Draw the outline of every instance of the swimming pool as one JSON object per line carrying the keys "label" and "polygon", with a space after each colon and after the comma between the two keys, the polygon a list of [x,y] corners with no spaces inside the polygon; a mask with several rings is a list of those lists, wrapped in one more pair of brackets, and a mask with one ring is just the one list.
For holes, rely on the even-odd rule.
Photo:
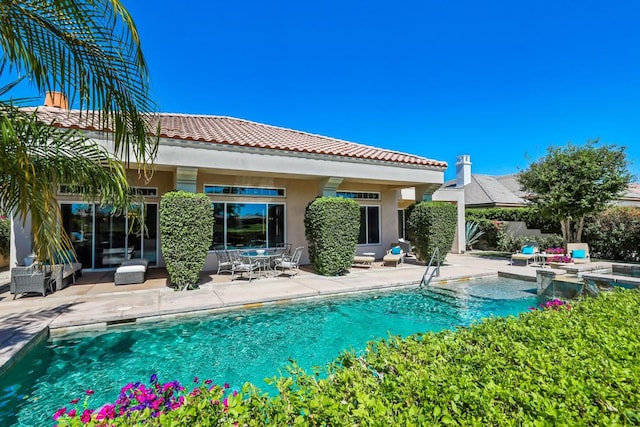
{"label": "swimming pool", "polygon": [[418,332],[435,331],[467,325],[486,316],[505,316],[520,313],[539,301],[530,291],[536,284],[493,277],[422,290],[418,288],[362,294],[253,309],[195,318],[160,322],[142,326],[122,326],[103,333],[70,335],[39,344],[0,379],[0,424],[24,426],[49,425],[51,413],[88,389],[96,390],[91,402],[93,407],[115,399],[121,387],[132,380],[146,382],[153,372],[158,374],[161,381],[178,380],[189,388],[194,376],[239,387],[247,380],[266,390],[270,390],[262,379],[278,375],[292,358],[307,369],[328,364],[344,349],[363,350],[367,341],[392,334],[405,336]]}

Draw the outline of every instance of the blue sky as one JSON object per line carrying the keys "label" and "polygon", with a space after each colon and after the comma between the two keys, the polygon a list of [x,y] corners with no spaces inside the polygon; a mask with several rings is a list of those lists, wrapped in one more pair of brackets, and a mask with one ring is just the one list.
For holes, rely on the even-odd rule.
{"label": "blue sky", "polygon": [[375,0],[307,2],[286,0],[272,1],[125,1],[137,24],[152,77],[153,93],[161,111],[231,116],[415,154],[449,162],[447,179],[453,177],[456,155],[470,154],[474,173],[501,174],[519,171],[544,154],[549,145],[582,144],[588,139],[600,137],[602,142],[626,146],[633,174],[640,175],[640,3],[633,1],[538,1],[534,2],[434,0],[384,2]]}

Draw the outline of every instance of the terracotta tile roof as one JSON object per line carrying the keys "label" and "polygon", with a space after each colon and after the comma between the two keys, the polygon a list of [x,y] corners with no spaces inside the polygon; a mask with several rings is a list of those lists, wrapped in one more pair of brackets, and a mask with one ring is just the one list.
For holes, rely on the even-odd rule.
{"label": "terracotta tile roof", "polygon": [[[294,130],[253,122],[246,120],[221,116],[215,116],[161,113],[160,117],[162,122],[161,137],[173,139],[187,140],[234,146],[250,147],[273,150],[334,156],[443,168],[447,168],[447,163],[418,156],[369,146]],[[38,111],[43,120],[49,122],[54,120],[62,127],[98,131],[109,131],[100,125],[94,125],[87,118],[86,112],[81,116],[79,110],[65,110],[47,107],[38,107]]]}

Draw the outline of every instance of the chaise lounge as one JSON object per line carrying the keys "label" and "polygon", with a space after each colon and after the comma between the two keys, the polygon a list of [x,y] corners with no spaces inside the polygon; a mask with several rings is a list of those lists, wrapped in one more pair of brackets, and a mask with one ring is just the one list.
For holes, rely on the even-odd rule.
{"label": "chaise lounge", "polygon": [[404,262],[405,253],[399,246],[395,246],[391,248],[383,258],[383,264],[394,264],[395,267]]}

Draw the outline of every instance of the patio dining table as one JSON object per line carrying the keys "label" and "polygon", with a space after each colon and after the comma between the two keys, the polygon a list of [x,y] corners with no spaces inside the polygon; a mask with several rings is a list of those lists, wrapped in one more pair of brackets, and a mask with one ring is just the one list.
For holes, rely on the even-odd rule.
{"label": "patio dining table", "polygon": [[259,266],[258,270],[259,274],[263,274],[268,277],[269,273],[273,273],[275,271],[272,267],[273,261],[281,256],[283,251],[275,249],[267,249],[263,250],[259,249],[257,250],[248,250],[240,252],[240,256],[246,258],[251,262],[258,262]]}

